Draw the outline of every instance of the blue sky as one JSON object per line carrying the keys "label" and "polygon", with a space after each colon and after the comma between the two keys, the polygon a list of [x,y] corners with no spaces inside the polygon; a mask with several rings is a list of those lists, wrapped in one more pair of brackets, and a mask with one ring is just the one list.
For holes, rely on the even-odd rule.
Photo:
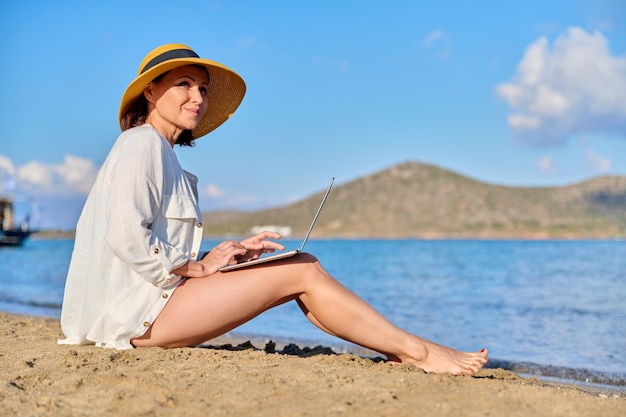
{"label": "blue sky", "polygon": [[121,96],[147,52],[164,43],[185,43],[204,57],[216,60],[236,70],[247,82],[247,95],[237,113],[222,127],[198,141],[196,147],[177,150],[182,166],[199,176],[202,209],[222,208],[254,209],[288,203],[323,189],[333,175],[340,184],[408,160],[431,163],[485,182],[515,186],[559,186],[602,175],[626,175],[626,8],[621,0],[485,1],[313,1],[198,1],[190,3],[158,1],[59,1],[7,0],[0,4],[2,75],[0,79],[0,188],[36,202],[39,227],[72,228],[92,181],[119,132],[117,113]]}

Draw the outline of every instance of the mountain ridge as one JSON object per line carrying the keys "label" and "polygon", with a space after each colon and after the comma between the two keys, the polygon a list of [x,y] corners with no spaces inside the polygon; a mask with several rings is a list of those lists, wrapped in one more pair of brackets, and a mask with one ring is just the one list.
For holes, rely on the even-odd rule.
{"label": "mountain ridge", "polygon": [[[603,176],[564,186],[544,187],[513,187],[482,182],[443,168],[416,161],[407,161],[334,187],[314,229],[314,237],[335,238],[617,238],[626,237],[626,176]],[[321,199],[320,192],[290,205],[250,212],[240,211],[215,211],[203,213],[205,236],[248,236],[252,227],[264,225],[290,226],[294,235],[304,235]]]}

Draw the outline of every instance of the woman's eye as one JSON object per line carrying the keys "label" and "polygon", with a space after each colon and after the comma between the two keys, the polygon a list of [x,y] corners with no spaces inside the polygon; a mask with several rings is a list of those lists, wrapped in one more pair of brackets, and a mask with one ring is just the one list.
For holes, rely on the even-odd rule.
{"label": "woman's eye", "polygon": [[189,88],[187,87],[189,87],[189,83],[187,81],[183,81],[179,83],[178,86],[185,87]]}
{"label": "woman's eye", "polygon": [[199,89],[200,93],[203,97],[206,97],[208,94],[208,89],[204,87],[200,87]]}

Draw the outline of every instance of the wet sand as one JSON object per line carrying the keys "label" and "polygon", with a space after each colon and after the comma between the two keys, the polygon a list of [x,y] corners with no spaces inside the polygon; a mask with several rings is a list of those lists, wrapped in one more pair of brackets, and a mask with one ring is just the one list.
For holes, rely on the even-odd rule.
{"label": "wet sand", "polygon": [[277,347],[256,342],[233,346],[238,341],[222,338],[207,342],[204,347],[175,349],[145,348],[126,351],[118,351],[87,346],[59,346],[55,341],[62,336],[58,320],[22,316],[0,313],[0,372],[2,388],[0,392],[0,416],[7,416],[224,416],[496,416],[626,416],[626,393],[622,391],[596,391],[575,386],[543,382],[535,378],[525,378],[503,369],[486,369],[472,377],[428,374],[417,368],[348,354],[333,354],[329,348]]}

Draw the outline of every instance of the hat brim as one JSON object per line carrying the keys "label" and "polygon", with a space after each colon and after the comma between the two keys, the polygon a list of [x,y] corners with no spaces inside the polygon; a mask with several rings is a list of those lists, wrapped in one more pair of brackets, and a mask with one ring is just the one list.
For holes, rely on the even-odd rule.
{"label": "hat brim", "polygon": [[205,113],[196,128],[192,130],[192,137],[196,139],[209,133],[218,127],[231,117],[242,101],[246,91],[246,85],[242,78],[232,70],[217,62],[201,58],[185,57],[187,58],[172,59],[155,66],[140,75],[131,82],[124,93],[120,104],[119,117],[120,122],[133,102],[142,95],[144,90],[151,81],[160,75],[175,68],[187,65],[199,65],[205,68],[209,75],[209,83],[207,97],[209,105]]}

